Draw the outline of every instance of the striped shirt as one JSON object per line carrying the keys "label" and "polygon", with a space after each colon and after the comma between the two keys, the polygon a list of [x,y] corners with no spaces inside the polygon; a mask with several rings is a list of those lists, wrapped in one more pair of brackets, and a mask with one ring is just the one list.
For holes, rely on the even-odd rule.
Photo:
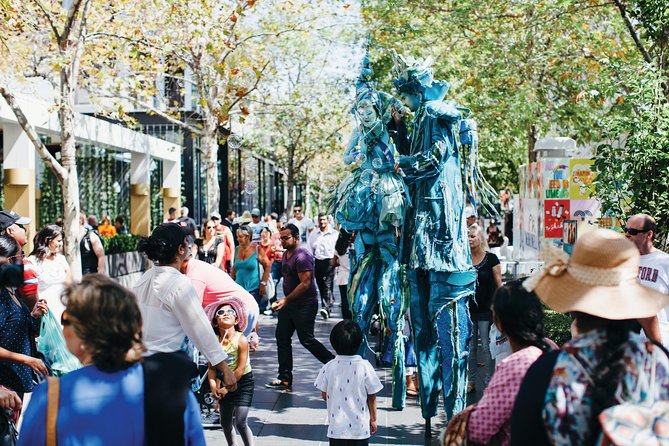
{"label": "striped shirt", "polygon": [[31,261],[26,258],[23,259],[24,277],[24,282],[23,286],[19,288],[19,293],[24,300],[28,296],[30,296],[38,294],[38,282],[37,273],[35,269],[34,265]]}

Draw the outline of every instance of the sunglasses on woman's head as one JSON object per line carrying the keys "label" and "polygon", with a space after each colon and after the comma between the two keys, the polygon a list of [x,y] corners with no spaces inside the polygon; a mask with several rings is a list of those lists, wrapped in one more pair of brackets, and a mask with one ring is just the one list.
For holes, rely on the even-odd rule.
{"label": "sunglasses on woman's head", "polygon": [[218,316],[220,316],[231,315],[236,316],[237,314],[235,310],[233,309],[221,309],[216,312],[217,317]]}
{"label": "sunglasses on woman's head", "polygon": [[71,322],[68,317],[66,311],[64,311],[61,316],[61,320],[60,322],[63,327],[71,325]]}

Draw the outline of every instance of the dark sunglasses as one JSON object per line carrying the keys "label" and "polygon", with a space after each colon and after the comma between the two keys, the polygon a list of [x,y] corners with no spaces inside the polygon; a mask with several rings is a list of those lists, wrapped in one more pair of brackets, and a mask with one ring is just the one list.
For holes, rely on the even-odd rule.
{"label": "dark sunglasses", "polygon": [[61,316],[61,320],[60,322],[63,327],[72,325],[71,324],[71,322],[69,319],[67,315],[67,311],[64,311]]}
{"label": "dark sunglasses", "polygon": [[294,209],[293,212],[296,213],[300,213],[303,211],[300,209]]}
{"label": "dark sunglasses", "polygon": [[207,229],[214,229],[217,227],[215,226],[207,226]]}
{"label": "dark sunglasses", "polygon": [[642,230],[644,229],[629,228],[625,227],[624,230],[624,232],[629,234],[632,235],[637,235],[641,233],[646,233],[651,230],[649,229]]}
{"label": "dark sunglasses", "polygon": [[286,241],[290,239],[291,237],[292,239],[292,235],[287,235],[289,236],[281,236],[280,238],[281,240]]}

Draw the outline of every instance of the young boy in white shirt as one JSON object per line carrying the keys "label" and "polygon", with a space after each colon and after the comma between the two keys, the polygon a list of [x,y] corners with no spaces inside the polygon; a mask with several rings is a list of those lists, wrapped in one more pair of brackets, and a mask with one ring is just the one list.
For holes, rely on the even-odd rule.
{"label": "young boy in white shirt", "polygon": [[369,436],[377,432],[376,413],[376,395],[383,387],[370,363],[357,354],[363,339],[362,333],[358,325],[351,320],[343,320],[334,326],[330,335],[330,341],[337,354],[335,358],[323,366],[315,382],[315,386],[322,392],[322,398],[327,402],[328,416],[328,434],[330,446],[368,446]]}

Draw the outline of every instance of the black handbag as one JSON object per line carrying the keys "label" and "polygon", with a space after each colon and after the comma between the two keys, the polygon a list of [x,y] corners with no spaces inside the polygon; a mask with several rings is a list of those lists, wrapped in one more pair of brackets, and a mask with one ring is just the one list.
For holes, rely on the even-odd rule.
{"label": "black handbag", "polygon": [[0,410],[0,446],[12,446],[16,445],[18,437],[18,432],[14,421],[10,415],[7,410]]}

